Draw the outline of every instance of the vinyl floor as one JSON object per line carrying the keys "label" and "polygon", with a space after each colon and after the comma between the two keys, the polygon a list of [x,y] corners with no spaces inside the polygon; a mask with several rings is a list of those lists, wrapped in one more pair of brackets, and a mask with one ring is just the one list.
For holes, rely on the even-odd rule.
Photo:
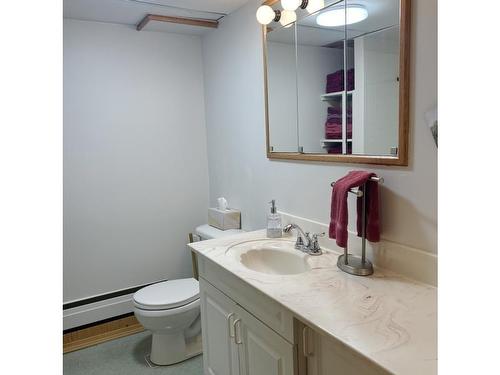
{"label": "vinyl floor", "polygon": [[100,344],[95,346],[69,353],[63,355],[63,367],[64,375],[149,375],[203,375],[202,355],[190,359],[179,364],[168,366],[154,367],[150,367],[145,358],[149,354],[151,342],[151,333],[147,331]]}

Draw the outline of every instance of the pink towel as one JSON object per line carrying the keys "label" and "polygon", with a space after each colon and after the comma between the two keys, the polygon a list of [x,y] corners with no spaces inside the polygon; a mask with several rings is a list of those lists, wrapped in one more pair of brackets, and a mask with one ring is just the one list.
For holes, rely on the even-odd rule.
{"label": "pink towel", "polygon": [[[331,209],[331,220],[329,228],[329,237],[336,239],[337,245],[343,248],[347,247],[348,231],[347,233],[348,217],[348,211],[347,198],[349,189],[360,186],[367,182],[366,202],[367,216],[367,238],[369,241],[376,242],[380,239],[378,198],[378,183],[369,181],[369,177],[376,176],[374,173],[363,171],[350,171],[348,174],[336,182],[332,190]],[[358,215],[357,222],[358,236],[362,235],[362,230],[361,226],[362,220],[362,214],[361,210],[362,200],[360,196],[357,201]]]}

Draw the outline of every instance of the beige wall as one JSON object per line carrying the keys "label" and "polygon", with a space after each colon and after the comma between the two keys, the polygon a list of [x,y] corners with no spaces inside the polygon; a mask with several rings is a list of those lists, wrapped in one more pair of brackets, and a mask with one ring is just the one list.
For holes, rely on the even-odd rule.
{"label": "beige wall", "polygon": [[203,38],[203,47],[210,188],[210,198],[213,206],[218,196],[225,196],[232,206],[242,209],[242,221],[244,229],[255,229],[264,227],[269,199],[276,198],[279,209],[300,216],[328,223],[330,200],[330,182],[339,178],[351,169],[358,168],[374,171],[385,178],[385,183],[381,191],[383,238],[434,253],[437,251],[437,150],[424,118],[424,113],[437,104],[437,0],[413,1],[413,30],[412,43],[410,165],[406,167],[376,167],[361,165],[302,163],[267,160],[265,153],[264,103],[262,47],[260,27],[255,18],[255,12],[260,2],[253,1],[229,16],[223,19],[219,28]]}

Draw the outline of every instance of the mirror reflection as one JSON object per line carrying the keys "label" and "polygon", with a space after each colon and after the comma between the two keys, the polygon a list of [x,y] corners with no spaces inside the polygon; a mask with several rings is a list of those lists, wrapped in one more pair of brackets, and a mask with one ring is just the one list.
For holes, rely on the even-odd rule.
{"label": "mirror reflection", "polygon": [[[267,34],[267,54],[270,144],[275,152],[297,150],[304,153],[327,154],[397,156],[399,127],[399,4],[398,0],[347,0],[332,4],[317,12],[298,20],[293,27],[278,29]],[[294,89],[295,82],[296,98],[288,91]],[[296,77],[291,73],[296,68]]]}
{"label": "mirror reflection", "polygon": [[297,134],[298,130],[297,107],[297,86],[296,77],[297,73],[296,60],[296,47],[295,38],[296,28],[293,23],[291,26],[278,29],[269,33],[266,40],[267,48],[267,53],[268,119],[269,123],[274,125],[269,127],[269,136],[272,141],[271,147],[273,152],[298,152],[298,138]]}

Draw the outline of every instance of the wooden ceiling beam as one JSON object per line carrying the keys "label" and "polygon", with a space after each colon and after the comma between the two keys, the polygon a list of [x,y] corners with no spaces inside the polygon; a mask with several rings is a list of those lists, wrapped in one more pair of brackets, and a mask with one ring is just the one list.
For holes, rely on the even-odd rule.
{"label": "wooden ceiling beam", "polygon": [[141,31],[150,21],[156,21],[187,25],[194,26],[212,28],[218,28],[218,21],[214,20],[204,19],[191,18],[177,17],[158,15],[152,14],[148,14],[138,23],[136,27],[137,31]]}

